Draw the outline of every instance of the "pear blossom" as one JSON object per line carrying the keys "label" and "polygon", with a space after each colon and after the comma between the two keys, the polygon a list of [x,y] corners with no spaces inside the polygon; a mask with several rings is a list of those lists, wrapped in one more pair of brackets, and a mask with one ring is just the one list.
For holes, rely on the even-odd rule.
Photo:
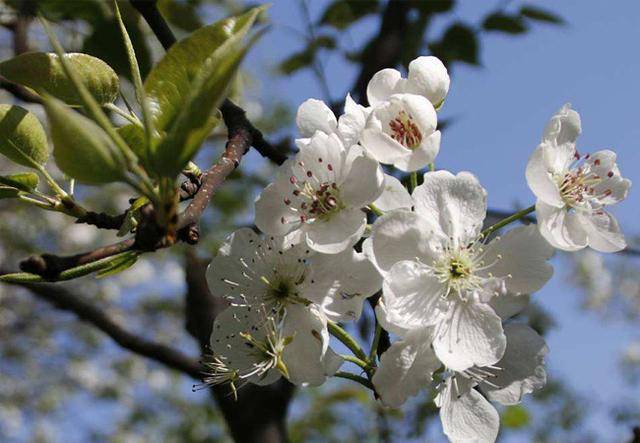
{"label": "pear blossom", "polygon": [[375,106],[387,100],[390,95],[401,93],[409,93],[423,96],[428,99],[436,109],[440,107],[444,101],[448,92],[450,84],[450,78],[447,70],[441,60],[433,56],[421,56],[410,62],[408,69],[408,78],[404,79],[399,71],[389,68],[377,72],[371,79],[367,87],[367,97],[370,105]]}
{"label": "pear blossom", "polygon": [[499,429],[499,417],[497,412],[487,399],[506,405],[512,405],[520,403],[524,395],[542,388],[546,382],[546,372],[544,368],[544,358],[548,350],[543,338],[527,325],[512,323],[504,326],[508,344],[502,359],[494,366],[470,368],[466,371],[447,375],[436,398],[436,404],[440,409],[440,416],[444,432],[452,443],[463,442],[491,443],[496,441]]}
{"label": "pear blossom", "polygon": [[556,248],[568,251],[575,251],[588,246],[601,252],[614,252],[626,248],[626,243],[617,221],[605,208],[626,198],[632,181],[621,177],[616,161],[616,154],[609,150],[602,150],[592,154],[580,155],[576,149],[576,141],[581,131],[580,115],[567,104],[560,109],[552,118],[545,129],[542,141],[534,151],[527,164],[526,176],[529,187],[536,196],[536,214],[540,231],[546,240]]}
{"label": "pear blossom", "polygon": [[344,145],[348,147],[358,143],[368,115],[369,109],[357,104],[348,93],[345,100],[344,113],[337,120],[334,113],[323,101],[316,99],[308,99],[299,106],[296,117],[296,123],[302,138],[296,139],[296,145],[300,148],[308,144],[312,136],[318,131],[328,134],[335,134],[340,137]]}
{"label": "pear blossom", "polygon": [[383,173],[378,163],[370,157],[357,145],[345,147],[339,136],[317,131],[295,156],[282,165],[274,182],[266,187],[256,201],[256,224],[260,230],[270,235],[283,236],[290,233],[300,234],[310,248],[321,253],[334,254],[341,252],[354,245],[361,238],[366,226],[366,217],[362,209],[377,199],[382,192],[384,183]]}
{"label": "pear blossom", "polygon": [[362,248],[384,277],[382,298],[376,310],[379,321],[387,329],[404,338],[410,331],[427,327],[434,327],[433,349],[436,355],[450,370],[461,371],[474,366],[487,366],[496,363],[503,355],[506,343],[500,318],[491,305],[492,299],[510,294],[528,294],[541,288],[552,275],[552,267],[546,262],[553,252],[534,226],[516,228],[486,244],[481,229],[486,213],[486,192],[472,174],[463,171],[456,176],[446,171],[425,173],[423,185],[417,186],[412,195],[414,211],[401,209],[390,212],[377,219],[373,226],[371,235]]}
{"label": "pear blossom", "polygon": [[397,209],[411,209],[413,204],[411,197],[407,190],[397,178],[388,174],[384,174],[384,187],[382,193],[374,202],[375,207],[383,211],[389,211]]}
{"label": "pear blossom", "polygon": [[[434,108],[430,101],[421,95],[401,93],[390,95],[372,107],[361,135],[360,143],[375,159],[384,164],[391,164],[402,171],[411,172],[422,168],[433,162],[440,148],[441,132],[436,130],[437,124],[437,116]],[[382,97],[383,93],[377,93],[377,97]]]}

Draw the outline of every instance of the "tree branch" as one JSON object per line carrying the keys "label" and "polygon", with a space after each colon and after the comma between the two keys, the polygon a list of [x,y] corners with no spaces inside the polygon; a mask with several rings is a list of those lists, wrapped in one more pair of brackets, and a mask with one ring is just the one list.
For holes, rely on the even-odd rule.
{"label": "tree branch", "polygon": [[20,283],[15,285],[26,289],[39,298],[44,300],[61,310],[73,313],[81,320],[97,328],[106,334],[122,347],[132,352],[148,358],[197,379],[202,379],[202,368],[198,361],[166,345],[148,340],[133,333],[122,327],[103,310],[93,305],[80,296],[58,285],[48,284],[40,284]]}

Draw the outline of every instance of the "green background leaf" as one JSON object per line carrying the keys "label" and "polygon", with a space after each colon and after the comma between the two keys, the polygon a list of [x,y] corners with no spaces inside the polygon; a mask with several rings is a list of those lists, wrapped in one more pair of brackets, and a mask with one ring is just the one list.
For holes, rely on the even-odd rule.
{"label": "green background leaf", "polygon": [[24,166],[37,169],[46,163],[49,157],[47,138],[43,127],[38,119],[31,113],[19,106],[0,104],[0,152],[14,162]]}
{"label": "green background leaf", "polygon": [[[44,91],[70,105],[78,106],[82,104],[81,98],[72,83],[67,77],[56,54],[39,52],[29,52],[0,63],[0,74],[12,82],[23,85],[38,91]],[[74,70],[97,102],[101,104],[111,103],[115,101],[119,92],[119,81],[117,75],[110,66],[98,58],[83,53],[70,53],[66,56]]]}
{"label": "green background leaf", "polygon": [[0,176],[0,184],[9,187],[15,188],[23,191],[30,192],[34,190],[37,186],[39,181],[38,175],[34,173],[29,172],[25,173],[21,173],[4,176]]}
{"label": "green background leaf", "polygon": [[109,137],[96,123],[64,105],[60,100],[45,96],[44,100],[45,108],[50,125],[52,139],[54,146],[54,156],[57,164],[65,174],[82,182],[90,184],[100,184],[114,182],[122,179],[125,173],[125,161],[121,153]]}

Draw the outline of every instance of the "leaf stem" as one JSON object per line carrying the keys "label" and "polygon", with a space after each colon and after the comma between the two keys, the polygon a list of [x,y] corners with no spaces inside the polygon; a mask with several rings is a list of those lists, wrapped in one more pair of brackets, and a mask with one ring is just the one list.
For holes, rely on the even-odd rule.
{"label": "leaf stem", "polygon": [[503,219],[497,223],[493,225],[482,231],[481,235],[486,238],[491,234],[497,230],[513,222],[523,218],[535,210],[535,204],[525,209],[517,212]]}
{"label": "leaf stem", "polygon": [[107,103],[102,106],[122,117],[131,123],[138,126],[142,126],[141,122],[135,115],[125,111],[119,107],[112,103]]}
{"label": "leaf stem", "polygon": [[375,392],[375,389],[372,383],[367,379],[358,375],[343,371],[339,371],[334,374],[335,377],[351,380],[354,381]]}
{"label": "leaf stem", "polygon": [[374,214],[377,216],[381,216],[385,213],[372,203],[368,205],[368,209]]}
{"label": "leaf stem", "polygon": [[349,355],[345,354],[341,354],[340,357],[346,361],[353,363],[362,368],[363,370],[368,371],[371,369],[370,365],[366,362],[354,356]]}
{"label": "leaf stem", "polygon": [[380,339],[382,332],[382,328],[380,324],[376,318],[375,325],[376,325],[375,330],[374,336],[371,347],[369,355],[369,361],[371,362],[375,362],[377,350]]}
{"label": "leaf stem", "polygon": [[332,335],[342,342],[347,348],[351,350],[356,357],[364,361],[368,361],[368,357],[362,349],[357,342],[349,333],[336,323],[329,320],[328,323],[328,329],[331,335]]}
{"label": "leaf stem", "polygon": [[418,178],[417,171],[415,171],[410,173],[410,177],[409,192],[412,193],[414,189],[418,186]]}

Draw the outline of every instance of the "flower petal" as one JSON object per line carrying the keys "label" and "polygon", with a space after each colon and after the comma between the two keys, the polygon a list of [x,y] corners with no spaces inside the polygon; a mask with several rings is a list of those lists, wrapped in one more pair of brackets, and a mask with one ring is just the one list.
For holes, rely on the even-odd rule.
{"label": "flower petal", "polygon": [[437,240],[444,235],[438,226],[429,227],[429,222],[415,213],[407,210],[397,210],[385,214],[377,219],[372,228],[370,239],[366,240],[363,250],[368,257],[378,268],[383,275],[396,263],[402,260],[415,260],[416,257],[425,263],[431,263],[434,257],[433,253]]}
{"label": "flower petal", "polygon": [[348,94],[345,101],[344,114],[338,118],[338,131],[343,140],[345,146],[350,146],[359,142],[366,123],[366,121],[369,111],[362,106],[354,102],[350,95]]}
{"label": "flower petal", "polygon": [[545,239],[555,248],[567,251],[575,251],[583,248],[587,246],[587,234],[581,222],[576,213],[572,212],[568,212],[566,208],[560,208],[552,206],[538,200],[536,204],[536,215],[540,232]]}
{"label": "flower petal", "polygon": [[391,211],[397,209],[411,209],[413,205],[413,201],[409,193],[399,180],[393,176],[384,173],[384,185],[383,192],[373,204],[382,211]]}
{"label": "flower petal", "polygon": [[394,325],[401,330],[407,330],[418,329],[435,324],[441,320],[443,307],[441,296],[446,288],[432,275],[427,267],[414,261],[402,261],[395,264],[384,278],[382,300],[384,304],[384,311],[379,312],[384,316],[384,323],[388,325]]}
{"label": "flower petal", "polygon": [[536,197],[541,200],[550,205],[561,207],[564,205],[558,186],[552,177],[552,173],[545,162],[544,153],[545,145],[541,143],[534,151],[527,164],[526,171],[526,179],[529,187]]}
{"label": "flower petal", "polygon": [[441,365],[430,346],[430,332],[427,328],[410,332],[401,340],[394,343],[382,354],[379,365],[372,379],[375,388],[385,406],[397,408],[401,406],[409,397],[417,395],[420,390],[425,389],[432,380],[432,375]]}
{"label": "flower petal", "polygon": [[424,182],[414,190],[413,195],[415,211],[425,219],[430,220],[439,225],[447,237],[462,241],[473,240],[480,232],[486,213],[487,204],[486,200],[487,194],[474,175],[467,172],[460,172],[455,176],[446,170],[424,173]]}
{"label": "flower petal", "polygon": [[580,116],[575,110],[571,109],[571,105],[567,103],[553,116],[545,128],[543,138],[543,140],[550,141],[559,146],[566,144],[575,144],[576,141],[581,132],[581,121]]}
{"label": "flower petal", "polygon": [[602,252],[616,252],[626,248],[626,242],[616,219],[612,215],[605,211],[599,211],[599,213],[587,214],[577,213],[588,239],[588,245],[595,250]]}
{"label": "flower petal", "polygon": [[496,277],[506,277],[505,283],[508,290],[516,294],[531,293],[540,289],[551,277],[553,273],[553,267],[546,261],[553,255],[554,250],[542,236],[535,225],[515,227],[504,235],[493,240],[486,246],[484,259],[485,263],[496,263],[485,271]]}
{"label": "flower petal", "polygon": [[530,297],[528,294],[516,295],[509,293],[507,293],[492,297],[488,303],[494,311],[503,321],[509,319],[522,312],[529,305]]}
{"label": "flower petal", "polygon": [[276,181],[268,185],[257,198],[255,202],[255,225],[263,232],[273,235],[285,235],[299,227],[301,223],[299,215],[290,206],[285,203],[285,199],[291,195],[291,187],[286,179],[276,179]]}
{"label": "flower petal", "polygon": [[444,100],[448,92],[450,84],[450,80],[447,69],[444,65],[437,57],[429,56],[421,56],[410,62],[408,70],[408,80],[405,91],[418,94],[425,96],[435,107],[441,104]]}
{"label": "flower petal", "polygon": [[397,92],[397,89],[402,79],[400,72],[394,69],[387,68],[379,71],[371,78],[367,86],[367,96],[370,106],[375,106],[381,102],[385,101],[393,94]]}
{"label": "flower petal", "polygon": [[473,366],[486,366],[493,365],[502,358],[506,345],[506,341],[500,318],[488,304],[471,301],[463,302],[457,300],[451,303],[450,311],[447,319],[443,320],[437,327],[433,347],[438,358],[449,368],[456,371],[463,371]]}
{"label": "flower petal", "polygon": [[332,215],[330,219],[326,220],[319,219],[312,223],[304,226],[307,244],[316,251],[327,254],[336,254],[354,245],[361,237],[366,227],[366,215],[359,209],[346,208]]}
{"label": "flower petal", "polygon": [[[452,443],[494,443],[497,437],[499,429],[499,416],[495,408],[475,389],[470,389],[461,395],[457,391],[453,382],[448,382],[446,388],[441,392],[436,400],[440,407],[440,417],[444,432]],[[465,384],[464,379],[459,376],[457,385]]]}
{"label": "flower petal", "polygon": [[339,184],[340,194],[345,204],[351,207],[358,208],[363,207],[370,203],[380,196],[383,190],[384,182],[384,175],[377,161],[367,155],[358,147],[354,146],[357,150],[361,151],[351,163],[351,168],[347,173],[345,181]]}
{"label": "flower petal", "polygon": [[490,400],[497,401],[505,405],[513,405],[521,402],[524,395],[544,387],[546,380],[546,372],[544,366],[544,359],[548,349],[543,338],[527,325],[523,324],[512,323],[505,325],[504,330],[507,340],[507,348],[501,361],[495,365],[501,370],[490,370],[495,376],[490,379],[491,385],[481,382],[481,387]]}
{"label": "flower petal", "polygon": [[333,112],[323,101],[315,99],[308,99],[299,106],[296,117],[296,123],[300,133],[304,137],[310,137],[314,135],[317,130],[328,134],[335,132],[337,127],[337,121]]}
{"label": "flower petal", "polygon": [[411,151],[408,155],[402,156],[394,161],[394,166],[395,166],[402,171],[409,172],[413,172],[423,168],[434,161],[440,149],[441,135],[440,131],[436,131],[421,142],[420,146]]}

